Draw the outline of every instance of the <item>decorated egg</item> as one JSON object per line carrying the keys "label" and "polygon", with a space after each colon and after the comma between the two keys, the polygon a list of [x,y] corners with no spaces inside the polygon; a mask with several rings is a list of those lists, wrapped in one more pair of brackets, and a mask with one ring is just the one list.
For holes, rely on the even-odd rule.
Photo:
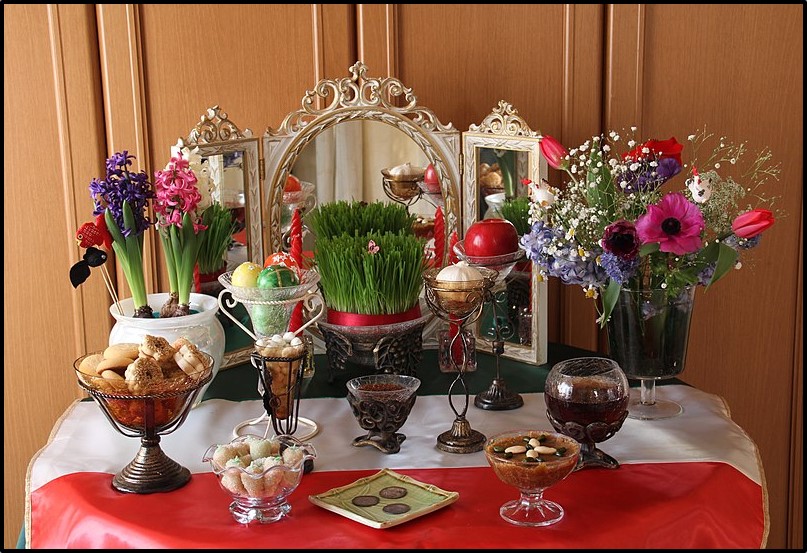
{"label": "decorated egg", "polygon": [[258,264],[250,262],[242,262],[233,272],[231,278],[232,285],[238,287],[251,288],[257,286],[258,277],[263,268]]}
{"label": "decorated egg", "polygon": [[262,269],[257,279],[257,287],[260,289],[268,289],[295,286],[299,284],[299,280],[294,272],[284,265],[272,265]]}
{"label": "decorated egg", "polygon": [[298,279],[302,279],[303,275],[303,270],[290,254],[286,252],[277,252],[269,255],[265,260],[264,267],[267,267],[275,265],[281,265],[290,269],[294,272]]}
{"label": "decorated egg", "polygon": [[444,282],[463,282],[478,281],[483,279],[483,276],[479,270],[474,267],[469,265],[466,261],[460,261],[458,263],[444,267],[435,277],[437,281]]}

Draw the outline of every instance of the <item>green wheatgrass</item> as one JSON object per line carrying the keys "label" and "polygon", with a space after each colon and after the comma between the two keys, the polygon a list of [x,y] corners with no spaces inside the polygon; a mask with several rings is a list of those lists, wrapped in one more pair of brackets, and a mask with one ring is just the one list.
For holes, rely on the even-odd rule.
{"label": "green wheatgrass", "polygon": [[[417,304],[423,284],[422,273],[425,268],[424,241],[413,235],[409,229],[396,232],[369,232],[365,234],[343,235],[332,237],[317,237],[314,255],[321,279],[320,283],[327,306],[335,310],[360,314],[391,314],[405,312]],[[371,253],[367,247],[371,239],[379,247],[377,253]]]}
{"label": "green wheatgrass", "polygon": [[410,231],[415,218],[407,212],[405,206],[395,203],[351,201],[343,200],[321,204],[304,216],[305,222],[319,240],[325,238],[331,238],[344,234],[352,236],[357,235],[362,236],[372,231],[397,233],[401,231]]}
{"label": "green wheatgrass", "polygon": [[530,226],[528,222],[529,216],[529,211],[530,203],[527,197],[523,196],[505,200],[501,207],[501,211],[503,218],[509,221],[515,226],[518,233],[521,236],[530,232]]}

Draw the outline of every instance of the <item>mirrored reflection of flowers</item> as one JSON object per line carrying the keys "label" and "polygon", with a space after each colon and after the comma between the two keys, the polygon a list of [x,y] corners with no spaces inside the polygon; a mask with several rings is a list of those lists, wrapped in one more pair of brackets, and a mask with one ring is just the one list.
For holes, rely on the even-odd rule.
{"label": "mirrored reflection of flowers", "polygon": [[[603,136],[595,136],[570,151],[551,136],[543,136],[540,148],[549,165],[570,177],[563,189],[530,182],[530,231],[520,241],[543,277],[559,277],[563,283],[580,285],[589,298],[602,297],[601,327],[606,323],[621,288],[639,289],[664,288],[670,297],[677,297],[686,286],[697,285],[711,286],[734,268],[741,268],[740,256],[760,243],[762,233],[775,222],[773,207],[775,198],[764,195],[764,183],[779,176],[779,166],[772,163],[771,151],[764,149],[749,159],[746,143],[735,144],[704,131],[688,136],[689,152],[676,139],[636,141],[633,128],[626,139],[614,130]],[[675,177],[685,171],[683,186],[669,187]],[[699,158],[699,150],[706,146],[712,149],[707,158]]]}

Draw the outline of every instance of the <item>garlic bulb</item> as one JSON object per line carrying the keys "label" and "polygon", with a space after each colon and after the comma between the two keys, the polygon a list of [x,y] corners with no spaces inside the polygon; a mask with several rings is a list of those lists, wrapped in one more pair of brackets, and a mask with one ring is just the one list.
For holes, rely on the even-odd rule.
{"label": "garlic bulb", "polygon": [[483,279],[483,276],[479,270],[469,264],[465,261],[460,261],[455,264],[446,266],[437,274],[436,279],[438,281],[449,282],[460,282],[479,281]]}

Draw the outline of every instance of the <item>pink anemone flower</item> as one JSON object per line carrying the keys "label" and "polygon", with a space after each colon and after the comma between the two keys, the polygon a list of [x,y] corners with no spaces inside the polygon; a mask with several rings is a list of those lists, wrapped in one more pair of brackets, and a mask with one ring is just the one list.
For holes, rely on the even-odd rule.
{"label": "pink anemone flower", "polygon": [[649,206],[647,212],[636,221],[636,231],[642,243],[660,243],[660,251],[681,255],[691,253],[700,249],[702,245],[701,234],[705,225],[702,213],[695,204],[687,200],[683,194],[677,193],[671,193],[664,196],[658,204]]}

